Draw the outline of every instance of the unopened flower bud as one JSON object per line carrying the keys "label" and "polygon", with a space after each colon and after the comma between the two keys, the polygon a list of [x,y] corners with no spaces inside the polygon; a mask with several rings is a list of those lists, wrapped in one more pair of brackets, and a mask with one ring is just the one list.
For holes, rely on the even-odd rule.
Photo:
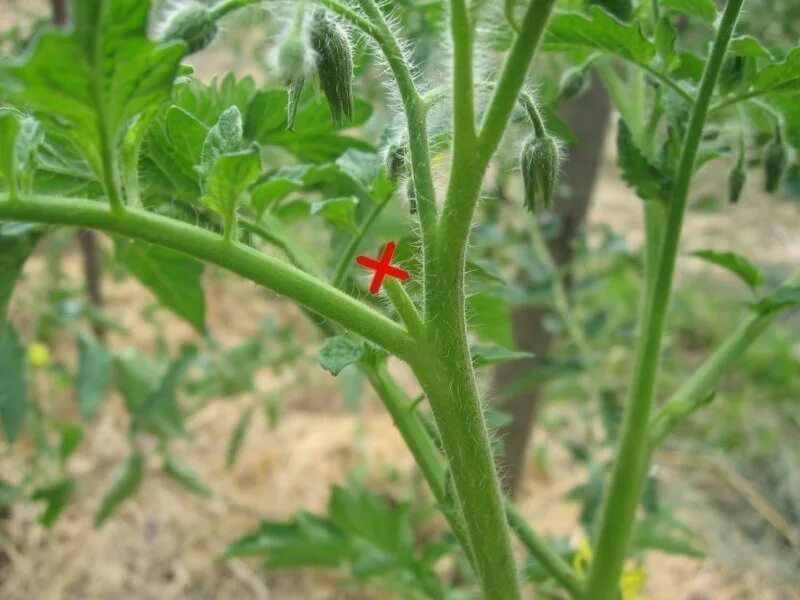
{"label": "unopened flower bud", "polygon": [[314,14],[311,30],[311,44],[316,56],[316,63],[322,88],[328,100],[333,122],[337,127],[342,126],[344,116],[352,120],[354,107],[353,94],[353,50],[345,29],[323,9],[319,9]]}
{"label": "unopened flower bud", "polygon": [[278,50],[277,64],[280,77],[286,82],[288,95],[288,103],[287,112],[288,116],[287,127],[288,131],[294,131],[294,125],[299,105],[306,79],[311,67],[310,52],[302,37],[300,35],[287,38]]}
{"label": "unopened flower bud", "polygon": [[187,45],[189,54],[197,52],[209,46],[217,36],[219,29],[215,17],[209,8],[197,2],[187,2],[169,17],[160,37],[164,42],[181,41]]}
{"label": "unopened flower bud", "polygon": [[736,204],[739,200],[747,178],[747,172],[744,166],[743,156],[740,156],[739,160],[735,166],[730,172],[728,178],[728,196],[730,204]]}
{"label": "unopened flower bud", "polygon": [[778,188],[785,174],[788,164],[788,148],[783,140],[780,127],[776,127],[774,138],[766,145],[764,156],[765,188],[768,193],[774,193]]}
{"label": "unopened flower bud", "polygon": [[552,136],[545,135],[541,137],[531,137],[525,143],[520,158],[525,196],[525,206],[534,213],[552,209],[560,163],[560,152],[558,144]]}

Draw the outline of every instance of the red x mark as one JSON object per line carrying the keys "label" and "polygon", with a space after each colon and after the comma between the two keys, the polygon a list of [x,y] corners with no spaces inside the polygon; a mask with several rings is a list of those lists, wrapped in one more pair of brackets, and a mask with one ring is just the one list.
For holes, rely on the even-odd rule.
{"label": "red x mark", "polygon": [[401,269],[391,266],[391,260],[396,248],[396,243],[392,241],[387,244],[384,249],[380,261],[364,256],[358,256],[356,259],[357,263],[363,266],[376,271],[370,289],[371,294],[378,294],[380,290],[384,277],[388,275],[402,280],[406,280],[410,277],[409,273]]}

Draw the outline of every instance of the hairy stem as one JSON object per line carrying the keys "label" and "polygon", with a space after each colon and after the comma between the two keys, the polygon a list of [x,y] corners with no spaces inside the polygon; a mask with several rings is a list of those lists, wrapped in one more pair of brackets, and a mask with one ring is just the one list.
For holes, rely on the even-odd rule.
{"label": "hairy stem", "polygon": [[646,471],[648,427],[664,332],[685,210],[701,138],[711,99],[725,54],[744,0],[728,0],[713,46],[705,67],[697,97],[692,110],[677,172],[662,242],[657,274],[652,289],[647,298],[627,406],[608,495],[605,500],[595,551],[595,559],[591,566],[586,586],[593,600],[614,600],[617,594],[618,584],[627,552],[642,487],[642,474]]}
{"label": "hairy stem", "polygon": [[415,353],[415,342],[403,328],[383,315],[327,284],[296,268],[234,241],[225,242],[217,235],[195,226],[137,209],[128,209],[122,214],[116,213],[101,203],[85,200],[37,195],[22,202],[10,202],[7,196],[0,196],[0,220],[15,220],[93,228],[156,244],[222,267],[289,298],[309,309],[344,326],[405,360]]}

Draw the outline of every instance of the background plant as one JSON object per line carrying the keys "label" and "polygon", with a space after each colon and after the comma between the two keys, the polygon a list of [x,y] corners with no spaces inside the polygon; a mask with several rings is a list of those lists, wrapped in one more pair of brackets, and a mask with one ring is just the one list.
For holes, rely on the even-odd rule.
{"label": "background plant", "polygon": [[[155,292],[160,301],[204,333],[200,259],[222,266],[291,298],[329,321],[316,320],[329,339],[319,358],[332,373],[356,362],[383,400],[401,430],[487,597],[510,598],[519,593],[505,517],[548,573],[575,596],[614,597],[627,551],[645,473],[649,413],[681,223],[695,164],[739,151],[733,170],[745,163],[740,154],[763,148],[772,181],[786,168],[794,131],[790,100],[796,95],[793,55],[778,61],[748,37],[730,40],[741,2],[731,2],[716,30],[715,47],[707,59],[676,50],[669,11],[614,11],[625,23],[594,7],[588,14],[562,13],[551,18],[542,49],[568,53],[570,62],[595,61],[625,120],[619,139],[621,167],[644,201],[648,230],[645,269],[650,308],[644,312],[643,345],[607,506],[622,507],[618,521],[602,520],[586,584],[549,545],[532,533],[500,496],[474,376],[474,365],[520,357],[509,349],[470,346],[466,328],[465,266],[468,236],[487,168],[514,113],[532,55],[544,32],[552,2],[536,2],[495,15],[485,6],[452,2],[447,16],[452,37],[453,102],[440,89],[420,90],[392,29],[375,3],[365,0],[355,5],[321,2],[339,18],[375,41],[393,76],[407,122],[385,136],[410,159],[400,175],[415,208],[408,251],[418,288],[387,287],[394,322],[348,276],[348,266],[398,186],[370,143],[344,135],[329,120],[325,103],[308,95],[298,103],[294,134],[286,131],[287,113],[295,110],[285,90],[258,89],[253,81],[230,78],[205,87],[177,65],[187,48],[180,42],[157,45],[144,37],[145,5],[130,12],[130,19],[113,24],[109,16],[120,2],[100,3],[97,13],[77,2],[74,32],[45,32],[26,58],[4,66],[0,80],[16,108],[3,113],[4,178],[8,191],[0,215],[9,220],[92,227],[115,235],[115,257]],[[745,328],[700,371],[653,422],[653,431],[664,432],[705,401],[724,369],[780,311],[796,302],[796,280],[772,293],[762,293]],[[133,438],[144,431],[160,439],[167,469],[195,489],[203,490],[165,451],[167,439],[181,431],[174,407],[175,386],[196,356],[186,348],[155,383],[134,379],[126,397],[134,417]],[[11,392],[3,405],[7,437],[14,440],[24,422],[26,407],[19,340],[9,325],[3,338]],[[328,266],[297,245],[285,227],[296,218],[315,218],[333,227],[334,261]],[[79,338],[82,366],[77,379],[102,384],[80,390],[85,418],[92,415],[108,382],[84,373],[108,371],[113,359],[86,336]],[[386,354],[376,346],[405,360],[414,368],[435,419],[428,421],[390,378],[383,365]],[[347,539],[342,559],[360,565],[340,503],[365,503],[382,521],[380,504],[353,494],[335,494],[330,519],[319,525],[326,534]],[[8,273],[17,273],[44,230],[39,226],[6,225]],[[142,452],[134,442],[131,456],[110,491],[98,522],[135,490],[141,477]],[[510,51],[505,68],[486,85],[475,85],[474,48]],[[407,545],[394,539],[387,554],[414,575],[426,595],[439,594],[425,563],[409,562]],[[754,288],[762,288],[764,278],[744,258],[707,251],[702,256],[739,274]],[[430,153],[451,153],[450,185],[438,204]],[[268,526],[240,543],[231,552],[268,553],[273,548],[274,526]],[[744,105],[754,139],[732,141],[725,127],[734,108]],[[228,1],[210,9],[194,6],[198,26],[213,28],[215,19],[245,3]],[[705,22],[716,19],[714,5],[698,3],[691,15]],[[62,505],[67,488],[49,488],[34,494]],[[349,126],[365,122],[369,109],[356,101]],[[478,40],[480,19],[496,19],[490,38]],[[309,518],[291,525],[291,533],[314,536]],[[264,241],[285,256],[286,262],[252,249]],[[285,152],[286,165],[259,150],[259,144]],[[716,88],[719,73],[731,71],[735,86]],[[720,130],[702,139],[703,127],[710,113]],[[453,116],[451,121],[426,122],[436,109]],[[138,73],[122,69],[136,48]],[[166,28],[169,37],[188,37],[194,30]],[[55,71],[74,73],[77,82],[45,75]],[[387,540],[367,538],[368,544],[387,552]],[[526,104],[538,124],[540,109],[532,100]],[[631,101],[621,92],[630,85],[638,92]],[[212,40],[207,30],[188,45]],[[562,297],[562,319],[571,321]],[[60,103],[56,90],[74,100]],[[340,336],[334,322],[352,332]],[[63,67],[70,55],[78,68]],[[264,174],[264,159],[276,163]],[[73,196],[108,200],[107,205]]]}

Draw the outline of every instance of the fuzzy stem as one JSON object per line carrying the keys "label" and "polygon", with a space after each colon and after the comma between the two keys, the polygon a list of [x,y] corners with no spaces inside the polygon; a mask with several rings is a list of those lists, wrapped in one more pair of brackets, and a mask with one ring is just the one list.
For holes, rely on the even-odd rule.
{"label": "fuzzy stem", "polygon": [[263,0],[225,0],[209,9],[215,19],[218,19],[230,13],[242,8],[258,4]]}
{"label": "fuzzy stem", "polygon": [[219,236],[204,229],[138,209],[128,209],[122,214],[115,213],[102,203],[86,200],[36,195],[23,202],[9,202],[6,195],[0,195],[0,219],[66,225],[92,228],[156,244],[222,267],[289,298],[323,316],[336,322],[386,349],[405,360],[416,351],[416,344],[404,329],[383,315],[334,288],[300,270],[234,241],[227,243],[222,241]]}
{"label": "fuzzy stem", "polygon": [[629,544],[642,487],[642,474],[646,471],[648,427],[664,332],[685,210],[705,121],[724,57],[744,0],[728,0],[703,75],[697,97],[692,110],[677,172],[662,242],[658,270],[652,290],[647,299],[623,426],[608,495],[605,499],[593,561],[587,581],[587,587],[593,600],[614,600],[618,592],[618,586]]}
{"label": "fuzzy stem", "polygon": [[426,332],[425,324],[416,307],[407,292],[402,283],[395,279],[389,279],[385,281],[384,286],[387,294],[404,324],[411,335],[417,339],[425,338]]}

